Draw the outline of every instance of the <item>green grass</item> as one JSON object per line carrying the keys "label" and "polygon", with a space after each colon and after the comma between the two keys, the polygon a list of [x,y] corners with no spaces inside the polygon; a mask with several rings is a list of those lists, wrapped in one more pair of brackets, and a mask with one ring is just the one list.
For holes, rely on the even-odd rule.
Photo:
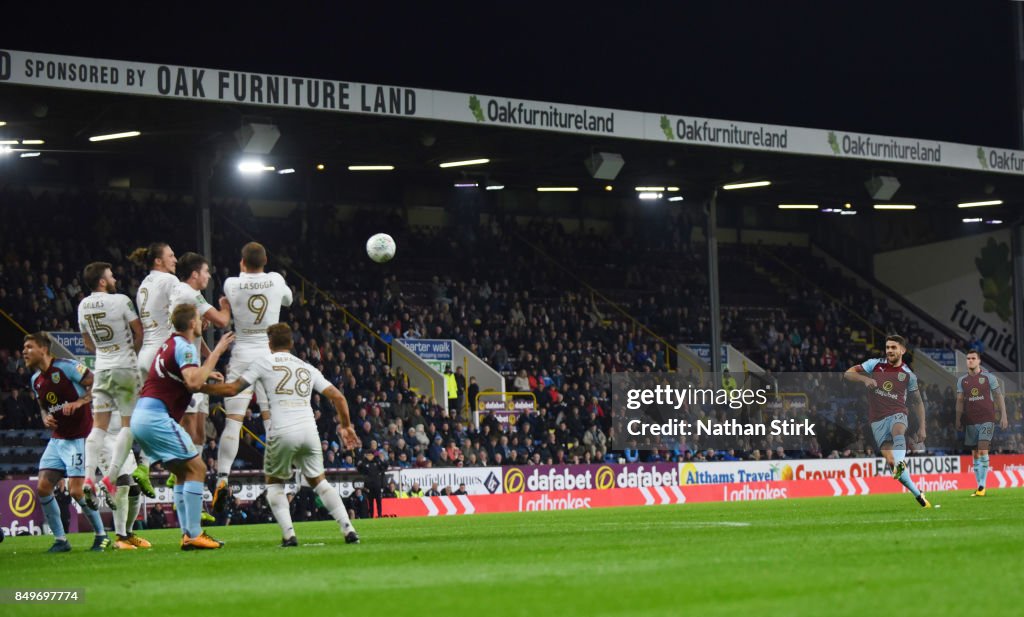
{"label": "green grass", "polygon": [[0,547],[0,587],[85,587],[84,605],[3,605],[0,615],[205,615],[210,617],[368,615],[372,616],[635,615],[855,615],[866,616],[1024,615],[1024,516],[1024,490],[991,490],[985,499],[970,499],[965,492],[932,494],[941,509],[921,510],[908,495],[898,495],[517,514],[356,521],[364,544],[345,545],[333,522],[298,524],[300,548],[280,550],[278,527],[267,525],[210,529],[228,545],[219,551],[182,553],[177,548],[178,534],[171,530],[144,533],[157,547],[150,551],[90,554],[88,534],[72,536],[73,553],[46,555],[51,538],[8,538]]}

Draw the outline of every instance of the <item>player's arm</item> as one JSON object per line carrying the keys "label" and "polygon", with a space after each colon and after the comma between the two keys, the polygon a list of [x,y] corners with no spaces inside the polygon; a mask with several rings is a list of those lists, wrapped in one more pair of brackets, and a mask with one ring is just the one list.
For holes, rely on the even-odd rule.
{"label": "player's arm", "polygon": [[208,305],[207,309],[203,314],[203,319],[209,322],[219,328],[224,328],[229,325],[231,317],[231,312],[230,305],[226,297],[221,297],[219,302],[220,306],[219,310],[212,307],[212,305]]}
{"label": "player's arm", "polygon": [[231,397],[236,395],[247,388],[251,384],[243,378],[241,376],[238,380],[228,383],[206,384],[198,391],[212,396],[227,397]]}
{"label": "player's arm", "polygon": [[862,365],[858,364],[851,367],[844,372],[844,378],[848,381],[862,384],[869,388],[873,388],[877,385],[874,379],[867,375],[863,369]]}
{"label": "player's arm", "polygon": [[320,391],[331,403],[334,407],[337,414],[339,424],[338,433],[347,449],[356,449],[361,443],[356,434],[353,426],[351,422],[347,401],[342,393],[333,384]]}
{"label": "player's arm", "polygon": [[84,371],[76,381],[85,391],[77,400],[64,405],[61,412],[65,415],[71,415],[79,409],[92,402],[92,393],[91,389],[93,384],[93,373],[82,365],[79,365]]}
{"label": "player's arm", "polygon": [[917,435],[917,442],[922,443],[926,440],[925,408],[919,390],[916,389],[907,393],[907,406],[914,414],[917,419],[919,429]]}
{"label": "player's arm", "polygon": [[999,415],[999,427],[1004,430],[1008,428],[1008,421],[1007,410],[1004,396],[1001,389],[996,389],[994,392],[995,405]]}
{"label": "player's arm", "polygon": [[96,352],[96,348],[95,344],[88,333],[84,327],[80,329],[83,337],[83,343],[86,348],[90,353],[95,354]]}
{"label": "player's arm", "polygon": [[956,430],[963,430],[962,422],[962,418],[964,410],[964,397],[962,392],[958,392],[955,401],[955,426]]}
{"label": "player's arm", "polygon": [[37,404],[40,410],[42,421],[45,428],[52,430],[57,429],[57,422],[53,415],[49,413],[44,405],[43,400],[37,396],[36,398]]}
{"label": "player's arm", "polygon": [[283,275],[277,273],[278,277],[280,277],[280,282],[282,290],[281,302],[281,306],[288,307],[292,305],[294,299],[292,290],[291,288],[284,279]]}
{"label": "player's arm", "polygon": [[207,381],[214,372],[216,366],[221,356],[230,346],[234,340],[234,333],[226,333],[220,340],[216,346],[210,353],[201,366],[190,366],[182,369],[182,376],[185,382],[187,389],[191,392],[201,392]]}
{"label": "player's arm", "polygon": [[144,338],[143,325],[140,318],[136,317],[134,320],[129,322],[129,324],[133,337],[133,348],[137,354],[142,348]]}

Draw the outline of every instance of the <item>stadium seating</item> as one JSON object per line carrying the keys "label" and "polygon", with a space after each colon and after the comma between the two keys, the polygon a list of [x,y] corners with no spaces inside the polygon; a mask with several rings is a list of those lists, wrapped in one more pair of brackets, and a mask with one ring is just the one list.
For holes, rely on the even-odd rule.
{"label": "stadium seating", "polygon": [[[410,228],[396,211],[362,211],[344,225],[335,219],[333,206],[316,203],[284,220],[253,218],[242,201],[217,203],[214,239],[215,289],[237,268],[237,248],[254,238],[270,247],[273,269],[282,270],[296,291],[296,305],[283,313],[296,330],[296,355],[317,365],[347,395],[355,424],[366,448],[375,440],[384,457],[398,465],[398,438],[405,438],[408,464],[437,466],[494,460],[498,426],[488,426],[489,436],[471,429],[463,418],[446,417],[436,403],[409,390],[402,377],[389,374],[386,345],[348,316],[353,316],[380,335],[386,331],[410,337],[455,338],[505,374],[510,385],[522,375],[542,406],[520,422],[510,462],[613,459],[620,454],[582,446],[584,434],[594,424],[607,436],[611,371],[677,368],[677,359],[668,347],[707,340],[708,314],[704,256],[688,240],[690,222],[681,219],[614,234],[590,229],[571,233],[550,222],[497,221],[440,228]],[[934,339],[909,316],[888,306],[826,266],[805,248],[721,245],[722,337],[771,372],[840,370],[880,352],[862,334],[871,325],[908,334],[914,345],[949,347],[961,342]],[[7,188],[0,200],[27,213],[0,230],[0,306],[28,330],[76,330],[74,310],[83,294],[78,270],[90,260],[112,261],[121,290],[132,295],[145,273],[124,257],[134,248],[157,239],[169,241],[179,255],[195,246],[187,225],[172,225],[175,216],[192,223],[190,206],[154,197],[141,204],[119,196],[65,192],[36,194]],[[28,384],[15,335],[0,350],[0,380],[4,429],[42,429],[38,414],[24,398],[11,401],[11,392]],[[400,257],[386,267],[373,264],[361,254],[364,237],[385,228],[398,239]],[[326,460],[340,468],[348,455],[337,441],[334,416],[327,402],[314,399]],[[933,434],[950,431],[952,392],[926,389]],[[798,441],[785,444],[795,455],[827,456],[842,444]],[[258,442],[247,435],[236,463],[243,468],[258,469],[263,454]],[[432,445],[435,435],[458,448],[454,459]],[[686,460],[707,457],[703,452],[667,452],[662,456]],[[245,421],[252,435],[263,435],[258,415]],[[834,400],[816,411],[823,414],[846,413]],[[771,265],[771,259],[791,264],[800,276]],[[35,462],[24,453],[8,467]],[[557,437],[553,447],[538,437],[549,432]],[[205,458],[216,455],[213,431]],[[8,430],[11,439],[25,440],[28,433]],[[220,430],[224,418],[214,413],[213,428]],[[533,438],[522,437],[529,422]]]}

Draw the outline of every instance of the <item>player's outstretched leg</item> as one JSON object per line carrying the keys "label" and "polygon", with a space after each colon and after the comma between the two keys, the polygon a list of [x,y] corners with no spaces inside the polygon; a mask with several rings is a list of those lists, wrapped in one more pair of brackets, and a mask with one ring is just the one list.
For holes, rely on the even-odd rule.
{"label": "player's outstretched leg", "polygon": [[[317,494],[330,514],[339,524],[340,530],[344,534],[346,543],[359,543],[359,537],[349,518],[348,513],[338,492],[321,476],[318,483],[314,484],[314,489]],[[313,480],[309,483],[313,484]]]}
{"label": "player's outstretched leg", "polygon": [[932,505],[916,486],[912,479],[905,463],[906,451],[906,441],[904,435],[894,435],[892,453],[894,464],[894,477],[910,491],[920,505],[925,508],[931,508]]}
{"label": "player's outstretched leg", "polygon": [[219,513],[223,512],[230,497],[229,476],[239,448],[240,436],[243,425],[242,419],[251,399],[251,395],[231,397],[225,401],[227,415],[218,448],[217,469],[217,480],[212,499],[212,508],[214,512]]}
{"label": "player's outstretched leg", "polygon": [[282,531],[282,547],[290,547],[298,545],[297,539],[295,535],[288,502],[284,487],[280,480],[268,478],[266,498],[269,506]]}

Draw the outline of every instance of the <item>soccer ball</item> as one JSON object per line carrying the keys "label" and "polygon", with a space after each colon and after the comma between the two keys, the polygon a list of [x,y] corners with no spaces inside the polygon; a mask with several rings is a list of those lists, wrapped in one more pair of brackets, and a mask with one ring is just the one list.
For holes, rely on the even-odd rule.
{"label": "soccer ball", "polygon": [[367,242],[366,247],[367,254],[373,262],[384,263],[391,260],[394,256],[396,252],[396,244],[394,240],[390,235],[383,233],[379,233],[370,237]]}

